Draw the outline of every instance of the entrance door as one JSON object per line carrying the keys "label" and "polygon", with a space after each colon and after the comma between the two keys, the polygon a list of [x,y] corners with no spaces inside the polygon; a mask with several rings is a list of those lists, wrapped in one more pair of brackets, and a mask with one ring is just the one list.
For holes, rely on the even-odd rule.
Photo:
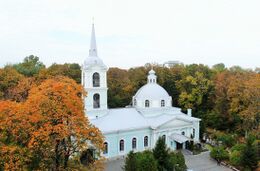
{"label": "entrance door", "polygon": [[177,150],[182,149],[183,149],[183,144],[181,143],[179,143],[175,141],[176,143],[176,148]]}

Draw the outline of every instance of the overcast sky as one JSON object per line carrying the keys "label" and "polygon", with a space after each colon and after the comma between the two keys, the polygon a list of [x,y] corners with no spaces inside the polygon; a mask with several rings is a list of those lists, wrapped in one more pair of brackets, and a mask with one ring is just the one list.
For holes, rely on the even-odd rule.
{"label": "overcast sky", "polygon": [[260,0],[139,0],[0,0],[0,66],[10,63],[20,62],[26,56],[32,54],[40,57],[41,61],[48,65],[55,63],[82,63],[88,55],[92,20],[93,16],[96,30],[98,54],[109,67],[115,67],[126,68],[143,65],[149,62],[161,63],[171,60],[178,60],[185,64],[196,63],[202,63],[211,66],[217,63],[224,63],[229,67],[233,65],[239,65],[245,68],[251,68],[260,67]]}

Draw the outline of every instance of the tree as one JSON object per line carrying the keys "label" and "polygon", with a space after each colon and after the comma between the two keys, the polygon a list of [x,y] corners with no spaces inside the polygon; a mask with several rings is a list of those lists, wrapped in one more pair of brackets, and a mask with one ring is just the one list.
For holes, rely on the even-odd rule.
{"label": "tree", "polygon": [[124,170],[127,171],[136,171],[138,167],[137,163],[137,159],[136,154],[132,151],[130,151],[127,156],[125,160]]}
{"label": "tree", "polygon": [[254,170],[257,166],[258,162],[257,164],[258,159],[257,154],[257,149],[255,145],[253,144],[255,140],[255,138],[253,136],[249,135],[248,139],[247,137],[246,147],[242,150],[241,157],[241,163],[243,167],[247,169]]}
{"label": "tree", "polygon": [[109,86],[108,93],[108,106],[112,108],[119,107],[124,107],[130,104],[131,102],[132,96],[134,92],[133,83],[130,81],[128,72],[125,70],[117,68],[110,68],[108,71],[107,75],[108,79],[108,88]]}
{"label": "tree", "polygon": [[17,71],[25,76],[30,77],[36,74],[38,74],[41,69],[45,68],[45,65],[41,62],[39,61],[39,57],[32,55],[25,57],[22,63],[16,64],[12,66],[17,70]]}
{"label": "tree", "polygon": [[[86,150],[90,145],[95,147],[98,155],[103,146],[103,137],[101,133],[97,128],[90,124],[84,113],[83,107],[82,96],[85,94],[81,85],[76,84],[76,82],[70,79],[63,77],[56,77],[58,78],[45,80],[41,85],[33,87],[29,92],[28,99],[22,103],[18,103],[7,101],[0,102],[0,138],[3,149],[13,146],[21,147],[30,154],[24,155],[21,151],[20,155],[25,157],[26,162],[21,164],[23,166],[33,170],[42,169],[58,170],[68,168],[68,162],[71,157]],[[4,163],[4,167],[8,167],[8,158],[1,162]],[[15,162],[15,167],[18,167],[19,162]],[[4,155],[3,150],[1,150],[0,155]],[[12,152],[11,147],[8,152]]]}
{"label": "tree", "polygon": [[226,69],[224,64],[223,63],[220,63],[213,65],[212,69],[217,72],[222,72]]}
{"label": "tree", "polygon": [[249,72],[238,72],[233,74],[233,78],[231,79],[230,80],[229,88],[228,89],[228,98],[230,102],[230,105],[229,112],[233,114],[237,114],[241,120],[243,124],[238,125],[238,130],[241,130],[245,132],[245,136],[247,136],[247,133],[252,130],[255,129],[257,130],[259,126],[259,120],[260,116],[259,111],[259,102],[260,94],[259,90],[260,86],[260,74],[253,73]]}
{"label": "tree", "polygon": [[157,171],[157,162],[151,151],[145,150],[147,151],[141,152],[143,153],[138,153],[136,154],[137,158],[137,170],[140,171]]}
{"label": "tree", "polygon": [[8,96],[9,96],[8,98],[17,102],[22,102],[26,100],[29,94],[29,90],[34,86],[36,85],[35,83],[35,79],[32,77],[28,77],[21,79],[15,87],[10,87],[8,90]]}
{"label": "tree", "polygon": [[158,170],[160,171],[164,171],[162,170],[167,169],[167,160],[169,157],[169,150],[166,145],[164,140],[163,137],[159,137],[159,138],[156,143],[155,148],[153,150],[153,154],[158,163]]}
{"label": "tree", "polygon": [[45,69],[40,70],[38,77],[38,79],[43,80],[49,78],[53,78],[57,76],[65,76],[70,78],[74,80],[78,83],[81,83],[81,69],[79,64],[74,63],[70,64],[68,63],[62,64],[58,64],[54,63],[49,67]]}
{"label": "tree", "polygon": [[[179,102],[185,109],[192,108],[195,110],[193,111],[197,111],[199,107],[203,104],[203,106],[207,106],[206,100],[207,101],[208,101],[210,93],[211,93],[213,85],[211,80],[207,79],[203,73],[196,71],[194,76],[190,75],[187,76],[182,79],[183,80],[178,81],[177,86],[180,91]],[[205,103],[205,104],[202,103],[206,102]],[[199,109],[202,110],[202,108]]]}
{"label": "tree", "polygon": [[8,66],[3,69],[0,69],[0,99],[9,99],[9,94],[8,90],[14,88],[18,83],[22,78],[23,80],[23,76],[16,71],[16,70],[9,66]]}

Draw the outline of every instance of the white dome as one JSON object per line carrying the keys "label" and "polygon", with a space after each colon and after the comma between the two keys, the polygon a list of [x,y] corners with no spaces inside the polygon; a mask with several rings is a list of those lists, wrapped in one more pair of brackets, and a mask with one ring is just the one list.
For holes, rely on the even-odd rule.
{"label": "white dome", "polygon": [[133,97],[133,105],[134,107],[143,108],[156,108],[167,107],[171,107],[171,105],[172,99],[164,88],[157,84],[157,77],[154,70],[151,70],[148,75],[147,80],[147,84],[141,87]]}
{"label": "white dome", "polygon": [[97,56],[94,56],[86,58],[86,60],[84,62],[85,67],[93,66],[97,65],[98,66],[106,67],[102,60],[98,57]]}
{"label": "white dome", "polygon": [[165,89],[159,85],[155,83],[156,84],[147,84],[140,88],[135,95],[134,98],[138,100],[165,100],[169,98],[169,95]]}

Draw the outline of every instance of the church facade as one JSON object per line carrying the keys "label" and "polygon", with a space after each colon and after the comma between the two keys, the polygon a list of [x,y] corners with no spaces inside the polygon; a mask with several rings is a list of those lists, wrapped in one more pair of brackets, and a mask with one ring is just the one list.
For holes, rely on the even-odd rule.
{"label": "church facade", "polygon": [[172,107],[172,98],[163,87],[157,84],[157,77],[154,70],[149,71],[147,78],[147,84],[140,88],[132,98],[132,106],[123,108],[108,109],[107,102],[107,93],[108,89],[107,84],[107,66],[103,63],[102,59],[98,57],[95,34],[94,23],[92,27],[89,55],[85,60],[82,66],[82,85],[87,92],[87,96],[84,100],[86,117],[87,116],[92,124],[99,128],[105,137],[105,148],[102,155],[107,158],[111,158],[125,155],[130,151],[141,151],[153,148],[158,138],[163,137],[168,147],[174,150],[186,148],[186,143],[192,139],[196,142],[199,142],[199,125],[200,119],[192,117],[191,109],[189,109],[187,114],[181,112],[181,109],[176,107]]}

